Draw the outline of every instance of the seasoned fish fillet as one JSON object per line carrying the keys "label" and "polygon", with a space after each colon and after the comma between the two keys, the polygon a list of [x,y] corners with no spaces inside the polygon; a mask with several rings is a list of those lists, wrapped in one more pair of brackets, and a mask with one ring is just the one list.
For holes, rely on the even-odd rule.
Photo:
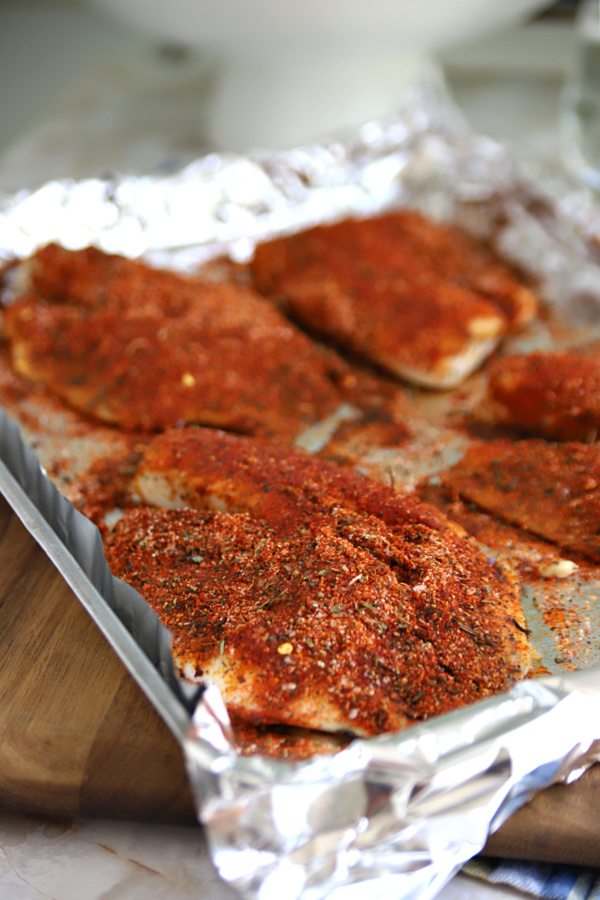
{"label": "seasoned fish fillet", "polygon": [[200,422],[249,433],[274,434],[287,439],[334,412],[343,400],[340,386],[348,374],[342,362],[313,344],[264,299],[252,291],[230,284],[210,284],[151,269],[141,263],[89,249],[72,252],[50,244],[29,261],[30,291],[4,310],[4,325],[16,370],[34,382],[41,382],[73,406],[87,414],[126,429],[155,430],[182,422]]}
{"label": "seasoned fish fillet", "polygon": [[[441,512],[409,495],[403,495],[352,470],[330,464],[301,451],[269,442],[196,427],[170,430],[152,440],[141,457],[134,485],[144,502],[171,509],[180,507],[208,508],[230,513],[247,513],[267,526],[279,542],[295,542],[298,535],[330,533],[352,540],[380,562],[385,560],[401,583],[413,585],[411,603],[425,603],[428,616],[449,617],[448,604],[453,607],[458,630],[469,635],[471,626],[462,619],[459,609],[484,593],[479,612],[481,619],[475,630],[488,633],[515,677],[525,673],[529,665],[529,651],[524,632],[525,624],[518,600],[518,588],[508,575],[489,564],[474,542],[467,539]],[[343,593],[338,582],[329,583],[329,564],[316,563],[320,595],[335,607]],[[371,585],[376,597],[370,602],[374,611],[379,609],[379,594],[385,587],[377,581]],[[447,659],[453,653],[436,645],[436,657]],[[439,632],[442,643],[451,639],[446,626]],[[312,549],[302,565],[312,564],[314,553]],[[384,622],[381,640],[391,626]],[[304,721],[306,727],[327,727]],[[353,588],[355,571],[347,577]],[[364,560],[361,571],[366,574],[368,562]]]}
{"label": "seasoned fish fillet", "polygon": [[517,279],[508,267],[482,244],[457,228],[437,222],[413,210],[402,210],[382,217],[389,228],[390,238],[400,242],[413,253],[430,261],[437,273],[488,298],[500,307],[507,317],[511,328],[522,328],[536,317],[539,307],[535,293]]}
{"label": "seasoned fish fillet", "polygon": [[434,507],[363,476],[354,470],[329,463],[300,450],[269,441],[243,437],[217,430],[191,426],[186,428],[171,429],[153,438],[145,449],[137,468],[134,486],[144,502],[164,508],[190,507],[228,512],[246,512],[265,521],[280,534],[286,534],[305,525],[319,515],[324,500],[323,515],[328,515],[331,501],[380,519],[389,527],[400,526],[410,523],[421,524],[443,531],[456,527]]}
{"label": "seasoned fish fillet", "polygon": [[188,677],[217,683],[231,712],[245,720],[367,735],[391,731],[508,688],[528,667],[529,655],[514,581],[485,558],[470,541],[420,525],[408,525],[392,533],[380,520],[332,505],[327,525],[321,518],[282,539],[265,523],[247,515],[181,509],[164,511],[143,506],[126,512],[106,541],[106,555],[112,571],[138,589],[174,634],[174,657]]}
{"label": "seasoned fish fillet", "polygon": [[499,440],[472,446],[458,464],[441,476],[444,483],[458,494],[508,522],[519,526],[556,544],[564,550],[579,553],[595,562],[600,563],[600,446],[570,442],[556,444],[533,439],[514,442]]}
{"label": "seasoned fish fillet", "polygon": [[[466,235],[456,239],[472,249],[464,260],[450,238],[441,240],[448,231],[417,216],[414,237],[409,240],[406,235],[410,230],[407,214],[382,216],[366,220],[349,220],[266,242],[256,248],[251,270],[257,289],[280,302],[291,317],[398,376],[426,387],[447,388],[457,385],[489,355],[507,331],[529,320],[536,308],[533,296],[514,281],[506,270],[501,270],[510,289],[501,290],[500,262],[489,263],[482,250],[479,257]],[[490,289],[485,293],[481,288],[487,275]],[[427,242],[427,226],[431,228],[431,240]]]}
{"label": "seasoned fish fillet", "polygon": [[529,354],[497,359],[490,367],[487,394],[483,411],[485,416],[498,424],[509,425],[546,438],[571,441],[595,441],[600,427],[600,358],[573,352],[538,352]]}
{"label": "seasoned fish fillet", "polygon": [[345,748],[352,741],[352,735],[344,732],[326,732],[288,726],[274,725],[263,725],[249,722],[234,715],[230,715],[236,750],[242,755],[249,756],[258,754],[282,760],[297,761],[306,760],[318,755],[329,755],[334,754]]}

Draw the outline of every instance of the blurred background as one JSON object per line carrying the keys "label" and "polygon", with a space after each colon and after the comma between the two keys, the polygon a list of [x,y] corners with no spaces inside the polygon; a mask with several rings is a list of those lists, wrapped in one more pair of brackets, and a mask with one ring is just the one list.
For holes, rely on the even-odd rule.
{"label": "blurred background", "polygon": [[113,172],[149,172],[176,167],[212,149],[242,151],[260,147],[285,147],[309,141],[391,111],[405,84],[425,73],[440,75],[475,128],[543,155],[555,154],[560,94],[573,57],[575,0],[553,3],[542,0],[420,0],[381,0],[357,3],[352,0],[306,0],[301,4],[207,0],[205,15],[196,0],[0,0],[0,190],[11,191],[66,174],[78,177]]}

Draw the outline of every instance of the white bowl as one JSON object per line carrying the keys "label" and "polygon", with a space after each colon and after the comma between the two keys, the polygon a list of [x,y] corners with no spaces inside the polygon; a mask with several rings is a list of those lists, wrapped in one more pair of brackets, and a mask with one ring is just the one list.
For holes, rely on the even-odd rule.
{"label": "white bowl", "polygon": [[391,111],[405,83],[421,70],[432,51],[460,43],[521,20],[550,3],[546,0],[301,0],[295,3],[288,0],[87,0],[91,4],[124,23],[162,40],[214,51],[221,57],[216,83],[211,133],[218,146],[241,151],[252,146],[284,146],[299,143]]}

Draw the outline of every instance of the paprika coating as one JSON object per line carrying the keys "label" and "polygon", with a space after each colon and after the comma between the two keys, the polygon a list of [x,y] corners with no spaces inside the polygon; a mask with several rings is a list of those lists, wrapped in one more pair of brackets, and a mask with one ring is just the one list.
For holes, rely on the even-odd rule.
{"label": "paprika coating", "polygon": [[265,521],[279,534],[289,533],[319,515],[319,504],[324,497],[327,502],[323,515],[328,516],[328,503],[332,501],[380,519],[389,527],[408,524],[424,524],[442,531],[457,527],[441,512],[408,493],[403,493],[363,475],[354,469],[323,460],[300,449],[269,440],[236,435],[215,429],[191,426],[169,430],[152,438],[141,454],[133,480],[134,488],[145,503],[165,508],[189,507],[227,512],[246,512]]}
{"label": "paprika coating", "polygon": [[553,443],[538,439],[514,441],[499,439],[471,446],[455,466],[441,474],[442,481],[449,489],[509,523],[519,526],[558,545],[561,549],[579,554],[596,563],[600,563],[600,445],[574,442]]}
{"label": "paprika coating", "polygon": [[495,348],[505,333],[523,326],[537,313],[537,302],[533,294],[515,278],[498,259],[466,235],[406,210],[361,220],[346,220],[258,244],[250,267],[256,288],[277,301],[294,320],[401,378],[430,388],[451,388],[462,382]]}
{"label": "paprika coating", "polygon": [[188,677],[217,684],[230,711],[242,719],[263,724],[280,724],[367,736],[392,731],[509,688],[529,667],[529,654],[516,583],[510,574],[489,562],[473,541],[417,523],[393,532],[379,520],[332,503],[327,524],[321,517],[282,538],[264,522],[247,515],[186,509],[162,510],[143,506],[126,511],[106,540],[106,555],[112,571],[139,590],[174,635],[174,659]]}
{"label": "paprika coating", "polygon": [[246,433],[276,435],[289,441],[306,428],[334,413],[345,400],[344,383],[355,383],[346,366],[331,352],[318,347],[253,290],[231,283],[213,283],[153,269],[143,263],[90,248],[73,252],[52,244],[40,249],[23,267],[28,276],[27,289],[3,312],[3,329],[8,339],[14,368],[33,382],[41,383],[82,413],[127,430],[154,431],[183,422],[198,422]]}
{"label": "paprika coating", "polygon": [[600,426],[600,360],[596,355],[590,356],[574,351],[539,352],[498,358],[490,364],[487,391],[482,410],[484,417],[498,424],[511,426],[528,433],[553,440],[592,442],[596,440]]}

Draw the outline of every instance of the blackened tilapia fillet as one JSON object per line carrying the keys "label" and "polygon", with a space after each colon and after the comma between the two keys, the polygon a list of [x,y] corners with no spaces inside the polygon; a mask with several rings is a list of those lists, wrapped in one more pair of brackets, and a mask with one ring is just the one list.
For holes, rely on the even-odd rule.
{"label": "blackened tilapia fillet", "polygon": [[244,720],[366,735],[392,731],[508,688],[529,666],[529,654],[515,583],[476,549],[473,542],[420,525],[407,525],[399,535],[378,520],[341,507],[332,507],[327,525],[321,520],[281,538],[264,522],[243,514],[216,513],[189,509],[166,510],[142,507],[126,512],[106,541],[107,558],[113,572],[139,590],[174,634],[174,657],[187,676],[217,684],[230,710]]}
{"label": "blackened tilapia fillet", "polygon": [[233,284],[205,282],[150,268],[144,264],[92,248],[71,252],[55,245],[47,245],[26,263],[30,288],[3,312],[3,328],[8,338],[14,368],[30,380],[41,383],[81,412],[128,430],[154,431],[183,422],[198,422],[242,432],[275,435],[287,440],[335,412],[344,400],[343,384],[349,370],[334,354],[320,349],[256,292]]}

